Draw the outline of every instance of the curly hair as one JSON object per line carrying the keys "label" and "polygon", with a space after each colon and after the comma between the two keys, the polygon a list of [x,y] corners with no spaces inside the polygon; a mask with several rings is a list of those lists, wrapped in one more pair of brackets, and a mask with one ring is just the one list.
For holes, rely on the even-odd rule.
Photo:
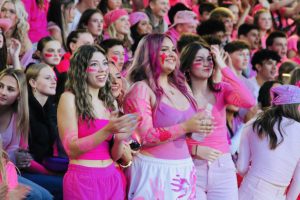
{"label": "curly hair", "polygon": [[[100,52],[105,55],[104,51],[97,45],[84,45],[77,49],[72,58],[70,62],[70,68],[67,75],[66,90],[72,92],[75,96],[75,102],[77,114],[81,119],[90,121],[95,119],[95,115],[93,110],[92,102],[92,98],[88,91],[88,85],[87,81],[88,75],[86,71],[90,60],[95,52]],[[115,110],[114,101],[115,100],[111,92],[111,78],[109,75],[109,79],[106,83],[105,86],[101,88],[98,95],[99,99],[103,101],[104,105],[111,111]]]}
{"label": "curly hair", "polygon": [[23,2],[20,0],[4,0],[1,5],[0,11],[5,4],[6,3],[12,3],[15,7],[17,18],[17,22],[15,27],[12,27],[13,29],[11,36],[8,38],[14,38],[20,41],[23,48],[25,46],[26,38],[28,38],[27,36],[29,28],[28,17],[28,15],[25,9]]}

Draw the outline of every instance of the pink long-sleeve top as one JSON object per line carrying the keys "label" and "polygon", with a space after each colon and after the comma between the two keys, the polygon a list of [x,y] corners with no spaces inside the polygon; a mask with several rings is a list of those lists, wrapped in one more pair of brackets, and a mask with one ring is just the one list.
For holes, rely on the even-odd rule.
{"label": "pink long-sleeve top", "polygon": [[15,129],[16,117],[14,113],[7,128],[4,132],[0,132],[0,135],[2,143],[2,147],[4,151],[8,154],[9,158],[12,162],[15,162],[15,152],[20,146],[20,136],[21,134],[17,132],[16,127]]}
{"label": "pink long-sleeve top", "polygon": [[[18,180],[17,173],[15,167],[15,165],[11,162],[7,162],[6,164],[5,166],[6,180],[8,187],[9,191],[15,188],[18,184]],[[4,182],[3,181],[0,175],[0,183]],[[6,161],[3,160],[2,162],[6,162]]]}
{"label": "pink long-sleeve top", "polygon": [[150,95],[151,91],[150,87],[145,82],[136,82],[126,96],[123,104],[125,113],[137,113],[143,118],[135,131],[140,138],[142,143],[142,151],[154,157],[162,159],[173,159],[171,160],[184,159],[190,157],[185,135],[184,136],[185,131],[179,124],[189,119],[196,111],[191,105],[185,110],[179,110],[161,101],[158,105],[158,109],[154,113],[154,109],[151,103],[151,99]]}
{"label": "pink long-sleeve top", "polygon": [[240,107],[246,108],[250,108],[255,105],[255,100],[251,94],[251,93],[239,78],[236,77],[230,69],[226,67],[221,70],[223,78],[221,83],[217,84],[217,88],[221,91],[214,93],[216,101],[211,112],[214,119],[214,128],[211,134],[204,138],[201,142],[189,138],[188,141],[189,146],[197,144],[203,146],[207,146],[218,150],[224,153],[230,153],[229,143],[227,135],[226,116],[226,106],[230,104],[230,105],[234,105]]}
{"label": "pink long-sleeve top", "polygon": [[[291,183],[290,188],[287,194],[287,199],[296,199],[300,191],[300,136],[299,138],[300,123],[288,118],[283,117],[281,124],[281,129],[285,140],[272,151],[269,147],[269,139],[266,137],[262,139],[259,138],[257,133],[253,130],[252,126],[255,119],[252,120],[247,123],[243,131],[240,145],[239,156],[237,163],[237,168],[240,174],[250,176],[255,176],[275,185],[282,186],[287,186]],[[281,135],[277,129],[278,125],[277,123],[273,126],[276,127],[275,132],[280,142]]]}
{"label": "pink long-sleeve top", "polygon": [[45,0],[43,8],[39,8],[35,0],[22,0],[23,3],[26,10],[28,14],[28,22],[30,26],[28,34],[30,39],[32,43],[36,43],[37,42],[42,38],[49,35],[47,28],[47,14],[49,5],[49,1]]}

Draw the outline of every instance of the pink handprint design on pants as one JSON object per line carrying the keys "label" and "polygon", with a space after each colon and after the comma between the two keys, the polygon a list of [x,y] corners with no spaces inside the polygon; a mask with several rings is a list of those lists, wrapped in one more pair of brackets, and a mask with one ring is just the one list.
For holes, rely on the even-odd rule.
{"label": "pink handprint design on pants", "polygon": [[173,182],[172,181],[171,185],[174,186],[173,191],[176,192],[180,193],[180,195],[176,198],[179,199],[184,197],[189,193],[190,189],[190,185],[188,181],[184,178],[181,178],[179,174],[177,174],[175,179],[174,177],[172,180]]}
{"label": "pink handprint design on pants", "polygon": [[151,188],[154,198],[155,196],[155,200],[164,200],[164,187],[160,180],[158,179],[160,178],[156,178],[154,182],[151,178],[150,181],[149,179]]}

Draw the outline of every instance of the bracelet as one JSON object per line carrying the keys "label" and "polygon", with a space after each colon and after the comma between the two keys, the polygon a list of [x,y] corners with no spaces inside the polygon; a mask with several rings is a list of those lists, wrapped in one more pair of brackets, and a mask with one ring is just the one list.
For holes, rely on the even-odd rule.
{"label": "bracelet", "polygon": [[122,165],[120,162],[119,165],[123,168],[127,168],[132,165],[132,161],[129,161],[127,165]]}

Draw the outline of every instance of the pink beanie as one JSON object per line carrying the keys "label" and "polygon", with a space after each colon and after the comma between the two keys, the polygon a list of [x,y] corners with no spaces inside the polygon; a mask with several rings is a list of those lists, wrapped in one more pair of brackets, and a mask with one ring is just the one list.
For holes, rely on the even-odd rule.
{"label": "pink beanie", "polygon": [[135,25],[136,24],[142,20],[147,20],[147,19],[149,20],[148,16],[143,12],[134,12],[130,14],[129,19],[131,26]]}
{"label": "pink beanie", "polygon": [[113,10],[105,14],[104,17],[105,27],[108,27],[117,20],[121,17],[129,14],[128,13],[125,9],[115,9],[117,10]]}
{"label": "pink beanie", "polygon": [[282,86],[278,86],[271,89],[271,93],[273,96],[272,104],[275,105],[293,104],[300,103],[300,88],[296,86],[292,85],[280,85]]}

